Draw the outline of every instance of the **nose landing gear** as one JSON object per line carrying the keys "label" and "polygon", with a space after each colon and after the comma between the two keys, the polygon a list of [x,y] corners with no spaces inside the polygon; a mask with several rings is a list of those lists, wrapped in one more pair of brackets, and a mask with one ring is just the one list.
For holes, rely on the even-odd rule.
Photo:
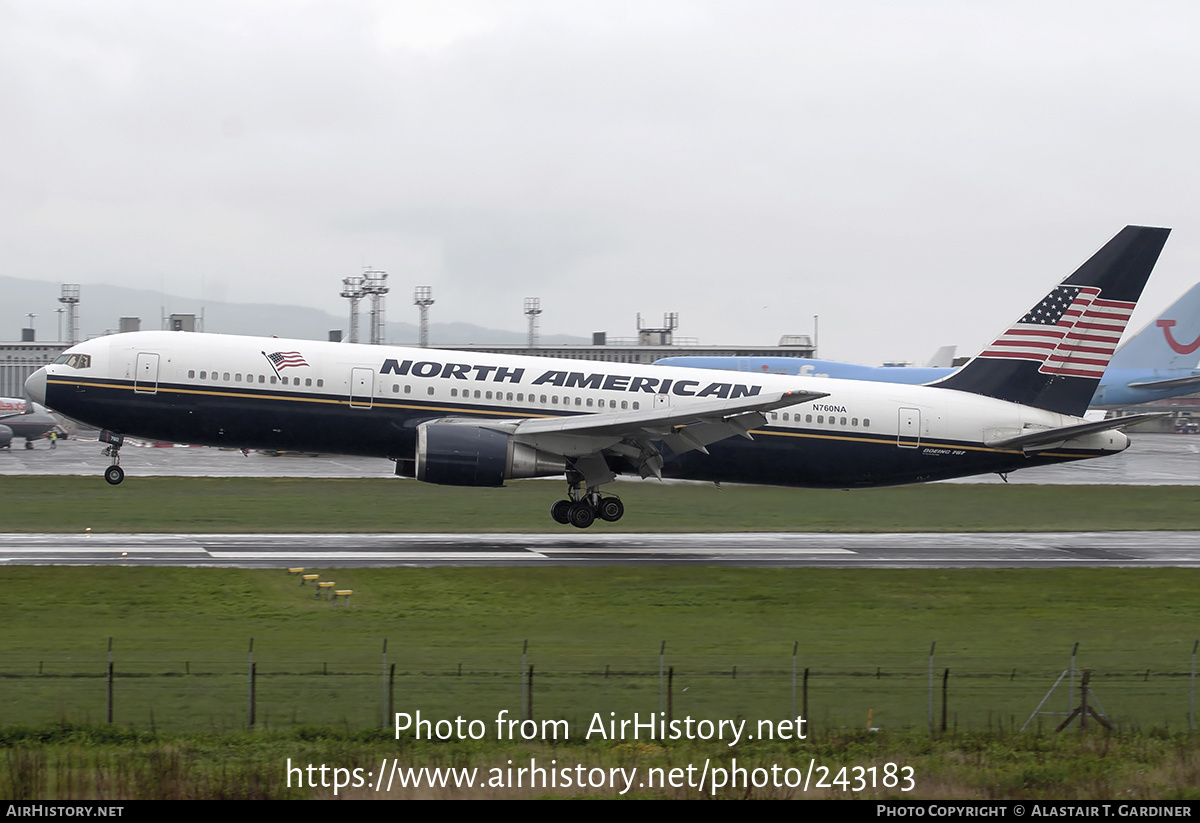
{"label": "nose landing gear", "polygon": [[100,442],[109,444],[101,453],[112,458],[112,463],[104,472],[104,480],[111,485],[118,485],[123,481],[125,474],[119,463],[120,459],[119,455],[120,449],[123,444],[123,435],[106,430],[102,430],[99,437]]}

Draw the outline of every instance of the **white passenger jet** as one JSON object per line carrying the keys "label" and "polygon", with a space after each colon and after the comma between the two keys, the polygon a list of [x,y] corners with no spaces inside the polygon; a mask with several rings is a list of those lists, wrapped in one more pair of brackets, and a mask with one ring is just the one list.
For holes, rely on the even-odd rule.
{"label": "white passenger jet", "polygon": [[59,421],[43,407],[35,403],[27,403],[24,399],[0,397],[0,448],[10,448],[13,439],[17,437],[25,438],[25,449],[33,449],[33,442],[59,426]]}
{"label": "white passenger jet", "polygon": [[215,446],[353,454],[391,458],[397,474],[448,486],[500,486],[508,479],[566,474],[567,497],[552,504],[553,519],[581,528],[623,516],[622,500],[598,491],[621,474],[805,487],[855,488],[912,483],[1058,463],[1121,452],[1130,442],[1120,429],[1156,414],[1093,422],[1081,418],[1170,231],[1166,228],[1126,227],[961,370],[931,386],[921,386],[554,359],[535,357],[175,332],[136,332],[97,338],[73,347],[26,382],[29,395],[69,417],[100,428],[112,462],[104,476],[114,486],[124,479],[118,456],[124,435]]}

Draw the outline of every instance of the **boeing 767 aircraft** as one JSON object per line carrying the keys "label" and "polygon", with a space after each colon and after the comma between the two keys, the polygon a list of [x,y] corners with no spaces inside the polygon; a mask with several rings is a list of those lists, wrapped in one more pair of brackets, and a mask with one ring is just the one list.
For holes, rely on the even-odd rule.
{"label": "boeing 767 aircraft", "polygon": [[29,395],[69,417],[100,428],[113,461],[104,475],[114,485],[124,479],[118,456],[124,436],[216,446],[368,455],[392,459],[397,474],[436,484],[496,487],[513,478],[565,475],[568,494],[550,507],[555,520],[581,528],[623,516],[623,501],[599,490],[621,474],[804,487],[851,488],[913,483],[1091,458],[1121,452],[1130,443],[1122,429],[1147,415],[1091,423],[1081,418],[1169,234],[1168,228],[1126,227],[959,371],[931,387],[407,348],[174,332],[136,332],[97,338],[73,347],[26,381]]}

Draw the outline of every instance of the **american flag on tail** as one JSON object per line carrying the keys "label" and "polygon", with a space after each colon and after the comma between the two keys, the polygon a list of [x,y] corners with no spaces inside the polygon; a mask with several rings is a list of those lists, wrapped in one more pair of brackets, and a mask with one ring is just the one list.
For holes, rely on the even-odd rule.
{"label": "american flag on tail", "polygon": [[984,350],[980,357],[1029,360],[1039,363],[1039,372],[1089,378],[1099,378],[1103,373],[1120,339],[1136,303],[1100,299],[1098,288],[1060,285],[1028,313]]}

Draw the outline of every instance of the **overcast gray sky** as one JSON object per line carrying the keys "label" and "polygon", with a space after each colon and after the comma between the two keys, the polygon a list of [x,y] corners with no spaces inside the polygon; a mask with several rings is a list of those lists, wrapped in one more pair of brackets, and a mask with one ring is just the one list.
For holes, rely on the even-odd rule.
{"label": "overcast gray sky", "polygon": [[334,0],[330,2],[0,0],[0,274],[60,282],[111,283],[216,299],[298,303],[344,314],[340,280],[368,264],[390,272],[389,316],[413,321],[412,286],[433,285],[435,319],[521,329],[523,297],[542,297],[544,332],[632,334],[636,316],[680,312],[680,333],[711,343],[773,344],[785,332],[809,332],[820,314],[821,356],[854,361],[924,360],[941,344],[974,354],[1126,223],[1175,228],[1133,322],[1141,326],[1200,277],[1200,92],[1200,4],[1188,2],[824,2]]}

